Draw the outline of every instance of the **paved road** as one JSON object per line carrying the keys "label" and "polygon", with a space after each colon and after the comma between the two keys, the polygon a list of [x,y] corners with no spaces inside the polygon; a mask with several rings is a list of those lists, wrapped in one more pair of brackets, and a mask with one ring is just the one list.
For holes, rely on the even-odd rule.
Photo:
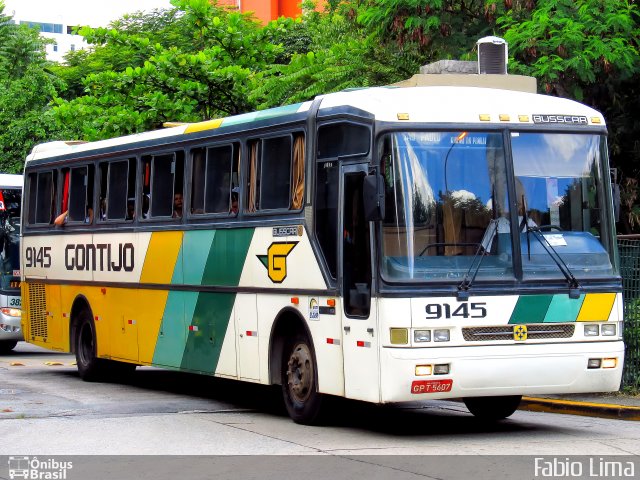
{"label": "paved road", "polygon": [[289,420],[280,404],[278,389],[148,368],[139,368],[127,383],[86,383],[79,379],[71,356],[44,350],[21,343],[14,353],[0,358],[0,455],[150,454],[161,455],[297,455],[458,455],[640,455],[640,430],[638,423],[558,414],[518,411],[508,420],[489,426],[479,423],[460,403],[440,401],[417,402],[409,405],[380,407],[344,400],[333,402],[328,424],[322,427],[300,426]]}

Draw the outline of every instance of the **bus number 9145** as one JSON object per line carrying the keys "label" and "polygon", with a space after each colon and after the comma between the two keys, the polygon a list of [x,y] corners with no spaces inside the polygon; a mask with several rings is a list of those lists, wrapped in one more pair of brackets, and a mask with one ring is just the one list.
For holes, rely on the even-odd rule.
{"label": "bus number 9145", "polygon": [[468,303],[461,303],[454,309],[450,304],[446,303],[441,304],[437,303],[427,304],[425,308],[426,314],[426,319],[437,319],[444,318],[449,319],[457,317],[462,318],[484,318],[487,316],[486,303],[482,302],[472,303]]}
{"label": "bus number 9145", "polygon": [[34,247],[26,247],[25,253],[26,267],[34,267],[49,268],[51,265],[51,247],[41,247],[37,249]]}

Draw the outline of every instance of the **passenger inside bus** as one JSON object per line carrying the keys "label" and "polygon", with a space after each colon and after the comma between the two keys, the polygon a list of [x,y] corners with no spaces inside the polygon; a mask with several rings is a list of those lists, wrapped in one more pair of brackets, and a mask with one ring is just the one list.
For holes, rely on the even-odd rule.
{"label": "passenger inside bus", "polygon": [[[488,226],[481,243],[484,250],[488,252],[495,253],[496,246],[501,251],[499,246],[493,245],[496,233],[500,237],[501,234],[510,234],[510,222],[505,211],[505,216],[500,216],[499,218],[491,220]],[[516,177],[516,198],[518,210],[518,228],[519,232],[525,232],[529,229],[534,228],[538,226],[534,220],[529,215],[527,211],[527,204],[525,191],[521,181]],[[507,245],[510,245],[510,238],[506,238]]]}
{"label": "passenger inside bus", "polygon": [[183,213],[183,196],[181,192],[176,192],[174,195],[174,209],[172,217],[175,218],[181,218]]}

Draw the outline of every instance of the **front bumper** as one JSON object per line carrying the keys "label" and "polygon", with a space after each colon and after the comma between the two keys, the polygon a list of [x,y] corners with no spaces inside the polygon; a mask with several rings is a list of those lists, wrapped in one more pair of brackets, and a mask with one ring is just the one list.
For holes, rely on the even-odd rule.
{"label": "front bumper", "polygon": [[21,326],[21,317],[14,317],[10,316],[0,313],[0,341],[20,341],[24,340],[23,333]]}
{"label": "front bumper", "polygon": [[[602,342],[459,347],[427,348],[381,348],[381,402],[395,402],[464,397],[579,393],[617,391],[620,387],[624,356],[624,345],[622,341]],[[450,391],[427,393],[412,393],[413,381],[452,380]],[[415,376],[415,365],[450,364],[450,372],[446,375]],[[590,358],[617,358],[616,368],[587,369],[587,363]]]}

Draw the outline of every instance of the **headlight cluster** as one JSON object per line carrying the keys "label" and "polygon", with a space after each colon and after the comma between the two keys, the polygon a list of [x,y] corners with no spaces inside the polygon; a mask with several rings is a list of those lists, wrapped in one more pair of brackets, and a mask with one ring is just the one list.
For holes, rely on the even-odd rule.
{"label": "headlight cluster", "polygon": [[21,310],[16,308],[4,307],[0,309],[0,311],[5,315],[13,317],[21,317]]}
{"label": "headlight cluster", "polygon": [[[447,342],[450,341],[450,329],[417,329],[413,331],[413,343],[443,342]],[[390,336],[391,344],[398,345],[407,345],[409,342],[409,328],[390,328]]]}
{"label": "headlight cluster", "polygon": [[607,336],[609,337],[616,336],[618,331],[616,322],[609,322],[601,324],[584,324],[584,334],[586,337],[603,336]]}

